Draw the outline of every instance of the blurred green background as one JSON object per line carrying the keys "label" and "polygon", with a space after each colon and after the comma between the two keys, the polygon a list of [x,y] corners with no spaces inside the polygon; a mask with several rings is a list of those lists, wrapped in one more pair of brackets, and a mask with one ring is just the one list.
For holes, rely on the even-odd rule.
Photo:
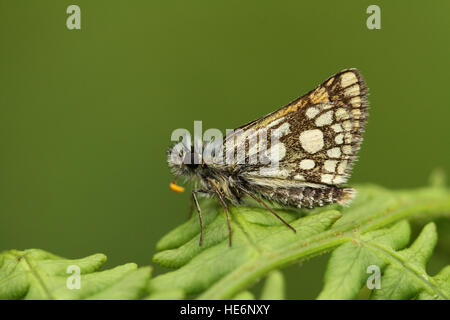
{"label": "blurred green background", "polygon": [[[171,177],[166,165],[166,149],[170,144],[170,133],[177,128],[193,129],[193,120],[203,120],[203,128],[233,128],[270,112],[311,89],[331,75],[345,68],[356,67],[363,73],[370,89],[371,110],[364,142],[350,184],[370,182],[393,188],[407,188],[425,185],[432,168],[439,167],[450,173],[449,91],[450,51],[450,1],[229,1],[174,1],[0,0],[0,249],[41,248],[66,257],[76,258],[98,252],[108,254],[110,266],[132,261],[141,265],[150,264],[156,241],[167,232],[186,220],[189,203],[188,194],[175,194],[167,188]],[[324,256],[287,269],[289,298],[312,298],[319,292],[326,260]],[[66,9],[71,3],[81,6],[82,30],[67,30]],[[381,30],[368,30],[366,9],[371,3],[381,6]],[[167,271],[156,266],[155,274]]]}

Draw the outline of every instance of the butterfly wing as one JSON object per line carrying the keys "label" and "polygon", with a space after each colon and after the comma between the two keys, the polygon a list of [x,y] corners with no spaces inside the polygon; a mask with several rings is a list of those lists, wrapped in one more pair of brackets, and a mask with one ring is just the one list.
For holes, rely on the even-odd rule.
{"label": "butterfly wing", "polygon": [[328,185],[338,185],[346,182],[351,172],[351,168],[361,144],[366,122],[368,105],[367,96],[367,87],[358,69],[347,69],[336,74],[328,79],[316,88],[280,109],[266,116],[251,122],[237,129],[234,133],[227,135],[224,145],[234,139],[235,144],[240,134],[235,132],[260,132],[266,130],[268,137],[277,136],[276,142],[272,144],[271,139],[267,138],[266,148],[269,158],[278,165],[274,166],[250,161],[261,154],[261,140],[258,134],[253,133],[254,140],[248,139],[245,143],[245,159],[237,159],[235,167],[239,169],[241,175],[251,183],[260,184],[285,184],[289,183],[297,185],[313,184]]}

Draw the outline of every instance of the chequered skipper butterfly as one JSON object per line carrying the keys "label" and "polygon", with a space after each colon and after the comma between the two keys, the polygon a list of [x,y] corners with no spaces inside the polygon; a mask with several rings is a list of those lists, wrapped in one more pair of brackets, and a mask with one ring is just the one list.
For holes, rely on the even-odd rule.
{"label": "chequered skipper butterfly", "polygon": [[[361,143],[366,122],[368,105],[367,96],[368,89],[358,69],[347,69],[336,74],[311,91],[278,110],[240,127],[235,131],[252,132],[257,133],[262,131],[279,135],[275,146],[270,141],[266,141],[268,148],[277,147],[277,168],[261,171],[268,165],[249,161],[261,148],[262,142],[260,138],[241,140],[241,145],[235,143],[237,137],[236,133],[228,134],[222,144],[223,150],[232,150],[233,155],[238,148],[245,150],[245,159],[236,159],[225,164],[221,161],[207,163],[202,161],[202,155],[189,146],[183,156],[190,161],[175,162],[170,156],[174,148],[169,149],[168,165],[175,176],[184,176],[199,183],[202,188],[192,190],[192,198],[197,209],[201,226],[200,245],[203,239],[203,226],[201,209],[196,194],[215,195],[225,211],[229,230],[229,243],[231,247],[232,237],[228,205],[242,205],[244,196],[249,196],[257,201],[295,232],[293,228],[262,200],[267,200],[284,206],[312,208],[333,203],[346,204],[352,200],[355,190],[341,185],[346,183]],[[182,188],[172,183],[171,188],[175,191],[182,191]],[[234,143],[230,149],[228,142]]]}

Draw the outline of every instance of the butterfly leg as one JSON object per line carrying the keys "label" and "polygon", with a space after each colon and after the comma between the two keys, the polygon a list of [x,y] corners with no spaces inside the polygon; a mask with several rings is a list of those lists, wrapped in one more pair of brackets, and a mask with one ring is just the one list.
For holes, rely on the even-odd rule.
{"label": "butterfly leg", "polygon": [[288,227],[296,233],[296,229],[293,227],[281,217],[271,208],[260,199],[259,199],[250,193],[243,190],[245,193],[261,204],[267,209],[281,221]]}
{"label": "butterfly leg", "polygon": [[232,244],[232,232],[230,220],[229,211],[228,207],[224,200],[219,190],[216,186],[215,184],[210,182],[210,186],[213,188],[216,195],[221,205],[224,209],[226,214],[228,228],[229,234],[229,245],[231,248]]}
{"label": "butterfly leg", "polygon": [[196,207],[199,218],[200,225],[201,229],[200,234],[199,246],[201,246],[203,241],[203,222],[201,208],[198,202],[197,198],[196,193],[201,192],[203,191],[199,190],[192,190],[192,198],[193,202],[191,200],[191,205],[192,207],[192,203],[194,203]]}
{"label": "butterfly leg", "polygon": [[[187,220],[191,219],[194,207],[194,196],[193,196],[191,197],[190,198],[189,205],[189,209],[188,216]],[[194,188],[195,192],[205,192],[202,190],[197,190],[197,183],[195,183]]]}

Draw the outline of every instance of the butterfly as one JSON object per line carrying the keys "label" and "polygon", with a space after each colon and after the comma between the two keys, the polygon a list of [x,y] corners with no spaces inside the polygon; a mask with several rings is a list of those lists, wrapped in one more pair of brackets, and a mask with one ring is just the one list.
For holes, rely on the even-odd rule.
{"label": "butterfly", "polygon": [[[351,170],[362,141],[368,115],[368,89],[362,76],[357,69],[346,69],[332,76],[314,89],[283,107],[263,117],[248,123],[228,133],[224,140],[207,143],[199,148],[185,144],[169,148],[168,157],[168,165],[175,177],[183,176],[195,182],[196,187],[192,190],[192,199],[198,213],[201,229],[199,245],[203,242],[203,223],[202,214],[197,195],[211,195],[216,197],[226,213],[230,247],[232,243],[232,231],[230,222],[229,205],[242,206],[244,198],[249,197],[254,199],[295,232],[294,228],[275,212],[264,200],[284,206],[300,208],[312,208],[334,203],[346,205],[354,198],[355,189],[343,186],[351,174]],[[171,186],[174,191],[183,190],[175,185],[175,179]],[[205,155],[207,149],[210,153],[209,161]]]}

